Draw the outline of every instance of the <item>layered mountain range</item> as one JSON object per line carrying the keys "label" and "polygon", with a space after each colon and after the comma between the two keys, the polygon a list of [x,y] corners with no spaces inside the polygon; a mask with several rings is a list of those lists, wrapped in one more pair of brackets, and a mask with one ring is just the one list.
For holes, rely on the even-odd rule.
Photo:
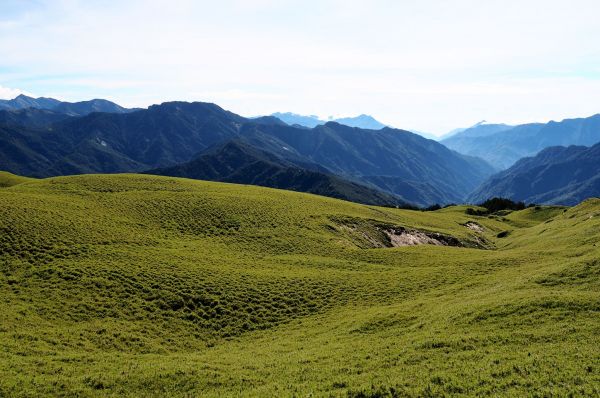
{"label": "layered mountain range", "polygon": [[481,157],[498,169],[505,169],[513,165],[517,160],[534,155],[545,148],[552,146],[560,146],[579,145],[588,146],[593,145],[600,141],[600,114],[585,118],[568,119],[558,122],[552,121],[548,123],[533,123],[514,126],[499,124],[480,123],[470,128],[461,131],[440,141],[443,144],[449,148],[468,155]]}
{"label": "layered mountain range", "polygon": [[256,185],[305,192],[357,202],[391,206],[400,205],[405,206],[409,203],[403,203],[395,196],[339,177],[328,172],[328,170],[315,164],[307,164],[303,162],[283,159],[270,152],[261,150],[244,142],[243,140],[234,139],[204,152],[189,162],[170,167],[146,171],[151,174],[206,180]]}
{"label": "layered mountain range", "polygon": [[95,99],[87,101],[75,102],[67,102],[61,101],[51,98],[34,98],[23,95],[20,95],[11,100],[0,100],[0,110],[7,110],[11,111],[31,108],[47,110],[71,116],[83,116],[93,112],[126,113],[136,110],[124,108],[110,101],[103,99]]}
{"label": "layered mountain range", "polygon": [[[43,99],[36,104],[53,109],[24,108],[0,111],[0,168],[20,175],[41,177],[58,175],[90,173],[145,172],[153,169],[158,173],[226,181],[257,184],[324,194],[367,203],[391,205],[409,203],[419,205],[459,202],[495,170],[481,159],[459,154],[436,142],[406,131],[389,128],[378,130],[354,128],[331,121],[313,128],[290,126],[275,117],[248,119],[225,110],[214,104],[204,103],[169,102],[136,111],[93,112],[79,117],[59,112],[57,103]],[[275,166],[277,178],[260,178],[241,171],[231,174],[236,158],[218,152],[243,149],[245,167],[252,163],[260,170]],[[208,172],[207,161],[219,173]],[[266,177],[268,173],[260,173],[250,167],[245,169]],[[24,98],[18,98],[12,103],[21,103]]]}
{"label": "layered mountain range", "polygon": [[258,185],[306,192],[370,204],[393,206],[444,204],[468,201],[478,203],[495,196],[537,203],[573,204],[587,197],[600,195],[598,179],[600,159],[598,147],[571,146],[567,148],[558,147],[542,150],[537,156],[523,159],[506,169],[514,161],[555,144],[594,144],[600,140],[600,114],[589,118],[515,126],[482,122],[470,128],[458,130],[440,143],[403,130],[384,127],[379,129],[351,127],[353,120],[323,122],[309,127],[271,116],[248,119],[210,103],[169,102],[143,109],[127,109],[104,99],[70,103],[48,98],[33,98],[22,95],[12,100],[0,101],[0,169],[24,176],[43,177],[70,174],[140,172],[182,177]]}
{"label": "layered mountain range", "polygon": [[536,203],[570,205],[575,205],[590,197],[600,196],[600,143],[591,147],[577,146],[561,147],[550,147],[543,150],[535,156],[521,159],[511,167],[493,176],[470,195],[469,201],[479,203],[491,197],[502,197],[529,203]]}
{"label": "layered mountain range", "polygon": [[319,125],[325,124],[329,121],[331,121],[351,127],[356,127],[364,129],[369,129],[378,130],[387,126],[369,115],[363,114],[354,117],[334,118],[326,121],[321,119],[315,115],[301,115],[290,112],[278,112],[272,114],[272,116],[277,118],[289,125],[295,126],[294,125],[313,128]]}

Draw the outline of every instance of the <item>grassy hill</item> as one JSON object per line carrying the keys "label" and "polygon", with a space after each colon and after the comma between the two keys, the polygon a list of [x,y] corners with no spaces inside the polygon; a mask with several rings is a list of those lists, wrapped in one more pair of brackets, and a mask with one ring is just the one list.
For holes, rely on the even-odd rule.
{"label": "grassy hill", "polygon": [[29,178],[15,175],[11,173],[3,171],[0,171],[0,188],[10,187],[25,182],[30,181],[34,181],[34,179]]}
{"label": "grassy hill", "polygon": [[[306,194],[249,186],[140,175],[89,175],[26,181],[0,190],[0,396],[329,396],[358,397],[447,396],[599,396],[600,368],[597,337],[600,333],[600,200],[589,200],[574,208],[544,207],[486,217],[468,216],[460,205],[429,213],[373,207]],[[394,248],[388,231],[443,237],[455,246],[422,245]]]}

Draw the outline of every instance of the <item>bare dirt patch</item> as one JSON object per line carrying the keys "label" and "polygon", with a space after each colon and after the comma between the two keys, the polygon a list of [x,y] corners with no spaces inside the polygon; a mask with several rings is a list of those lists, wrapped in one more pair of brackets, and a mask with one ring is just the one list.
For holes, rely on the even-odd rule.
{"label": "bare dirt patch", "polygon": [[396,227],[392,229],[384,230],[389,239],[391,247],[397,247],[421,245],[426,244],[440,246],[463,246],[459,240],[451,236],[440,234],[441,233],[428,232],[417,230],[412,230],[401,227]]}
{"label": "bare dirt patch", "polygon": [[476,222],[472,221],[469,221],[462,225],[469,229],[474,231],[478,233],[482,233],[485,232],[485,228],[483,226]]}
{"label": "bare dirt patch", "polygon": [[385,224],[374,220],[354,219],[333,219],[337,225],[333,228],[343,235],[357,246],[361,248],[388,248],[421,245],[450,246],[461,247],[480,247],[479,243],[470,242],[464,243],[458,239],[452,236],[436,232],[427,231],[390,224]]}

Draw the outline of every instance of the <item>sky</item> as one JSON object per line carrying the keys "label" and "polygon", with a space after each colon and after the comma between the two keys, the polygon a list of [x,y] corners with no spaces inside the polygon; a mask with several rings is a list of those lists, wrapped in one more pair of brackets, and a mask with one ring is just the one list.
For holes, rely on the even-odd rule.
{"label": "sky", "polygon": [[76,101],[102,97],[133,108],[174,100],[213,102],[240,115],[251,116],[290,111],[324,118],[368,114],[391,126],[439,135],[459,127],[467,127],[483,120],[512,124],[589,116],[600,112],[600,2],[596,0],[368,0],[284,0],[154,1],[0,0],[0,98],[12,98],[20,93]]}

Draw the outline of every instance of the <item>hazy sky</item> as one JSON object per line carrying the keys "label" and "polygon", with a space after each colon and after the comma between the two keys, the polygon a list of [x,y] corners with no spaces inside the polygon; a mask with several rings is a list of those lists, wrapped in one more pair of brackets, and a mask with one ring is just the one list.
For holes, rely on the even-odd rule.
{"label": "hazy sky", "polygon": [[392,126],[440,134],[457,127],[469,126],[481,120],[514,123],[593,115],[600,112],[600,0],[374,0],[364,1],[342,0],[298,1],[272,0],[152,1],[0,0],[0,98],[11,98],[20,92],[69,100],[80,100],[103,97],[127,106],[145,106],[170,100],[211,101],[242,115],[268,114],[280,110],[326,117],[367,113]]}

